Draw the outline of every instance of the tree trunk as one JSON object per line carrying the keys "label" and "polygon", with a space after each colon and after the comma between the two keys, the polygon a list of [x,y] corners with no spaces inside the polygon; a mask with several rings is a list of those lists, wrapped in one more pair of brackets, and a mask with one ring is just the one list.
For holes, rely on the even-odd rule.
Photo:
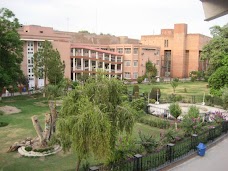
{"label": "tree trunk", "polygon": [[49,106],[51,114],[51,122],[52,120],[51,129],[51,133],[55,133],[56,124],[57,116],[56,105],[56,101],[49,101]]}
{"label": "tree trunk", "polygon": [[79,171],[81,160],[81,158],[79,157],[76,164],[76,171]]}
{"label": "tree trunk", "polygon": [[50,113],[46,113],[45,116],[45,127],[44,138],[46,141],[50,140],[51,136],[52,121],[51,114]]}
{"label": "tree trunk", "polygon": [[177,131],[177,122],[175,122],[175,128]]}
{"label": "tree trunk", "polygon": [[40,145],[42,146],[46,146],[47,145],[46,141],[43,136],[43,132],[39,122],[37,116],[33,116],[31,117],[33,124],[33,125],[35,129],[40,141]]}

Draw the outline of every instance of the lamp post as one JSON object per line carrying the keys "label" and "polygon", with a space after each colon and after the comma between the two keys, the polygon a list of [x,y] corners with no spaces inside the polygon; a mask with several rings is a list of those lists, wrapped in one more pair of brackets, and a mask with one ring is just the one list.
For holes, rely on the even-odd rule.
{"label": "lamp post", "polygon": [[156,100],[155,104],[159,104],[158,98],[159,94],[158,89],[157,88],[157,102]]}

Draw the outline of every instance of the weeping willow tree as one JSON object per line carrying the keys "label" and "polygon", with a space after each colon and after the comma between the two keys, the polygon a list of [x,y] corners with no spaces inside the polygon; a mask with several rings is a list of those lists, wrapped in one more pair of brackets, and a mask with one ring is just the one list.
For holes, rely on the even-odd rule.
{"label": "weeping willow tree", "polygon": [[58,129],[62,145],[64,150],[69,150],[70,148],[74,150],[78,158],[76,168],[78,171],[82,159],[86,159],[88,156],[92,155],[99,159],[110,159],[114,153],[118,135],[122,132],[126,132],[129,136],[132,132],[134,121],[134,116],[131,108],[123,103],[122,96],[125,90],[125,88],[121,81],[112,78],[110,80],[102,75],[95,78],[89,78],[84,85],[78,86],[77,89],[72,90],[63,101],[62,108],[57,122],[58,126]]}

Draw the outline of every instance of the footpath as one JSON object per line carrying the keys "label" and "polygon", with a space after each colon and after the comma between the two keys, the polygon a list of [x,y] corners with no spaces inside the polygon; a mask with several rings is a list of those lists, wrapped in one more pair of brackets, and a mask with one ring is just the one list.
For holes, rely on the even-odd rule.
{"label": "footpath", "polygon": [[181,164],[168,170],[171,171],[228,171],[228,159],[227,161],[228,155],[228,138],[225,138],[224,140],[218,143],[214,146],[207,150],[206,151],[205,156],[201,157],[202,156],[197,156],[189,160],[188,160]]}

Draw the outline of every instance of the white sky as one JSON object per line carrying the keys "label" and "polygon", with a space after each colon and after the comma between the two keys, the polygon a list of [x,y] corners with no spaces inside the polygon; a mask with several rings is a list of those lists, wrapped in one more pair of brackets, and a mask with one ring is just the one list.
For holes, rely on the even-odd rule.
{"label": "white sky", "polygon": [[222,26],[228,23],[228,15],[218,18],[208,22],[204,21],[204,13],[201,1],[199,0],[0,0],[0,8],[4,7],[12,10],[21,23],[27,25],[37,25],[53,27],[56,30],[70,31],[77,32],[81,30],[86,30],[100,34],[101,32],[107,34],[107,33],[118,36],[127,36],[131,38],[135,38],[140,39],[141,35],[145,35],[160,34],[160,29],[173,28],[175,23],[184,23],[188,24],[188,33],[199,33],[210,36],[209,28],[214,25],[218,25]]}

